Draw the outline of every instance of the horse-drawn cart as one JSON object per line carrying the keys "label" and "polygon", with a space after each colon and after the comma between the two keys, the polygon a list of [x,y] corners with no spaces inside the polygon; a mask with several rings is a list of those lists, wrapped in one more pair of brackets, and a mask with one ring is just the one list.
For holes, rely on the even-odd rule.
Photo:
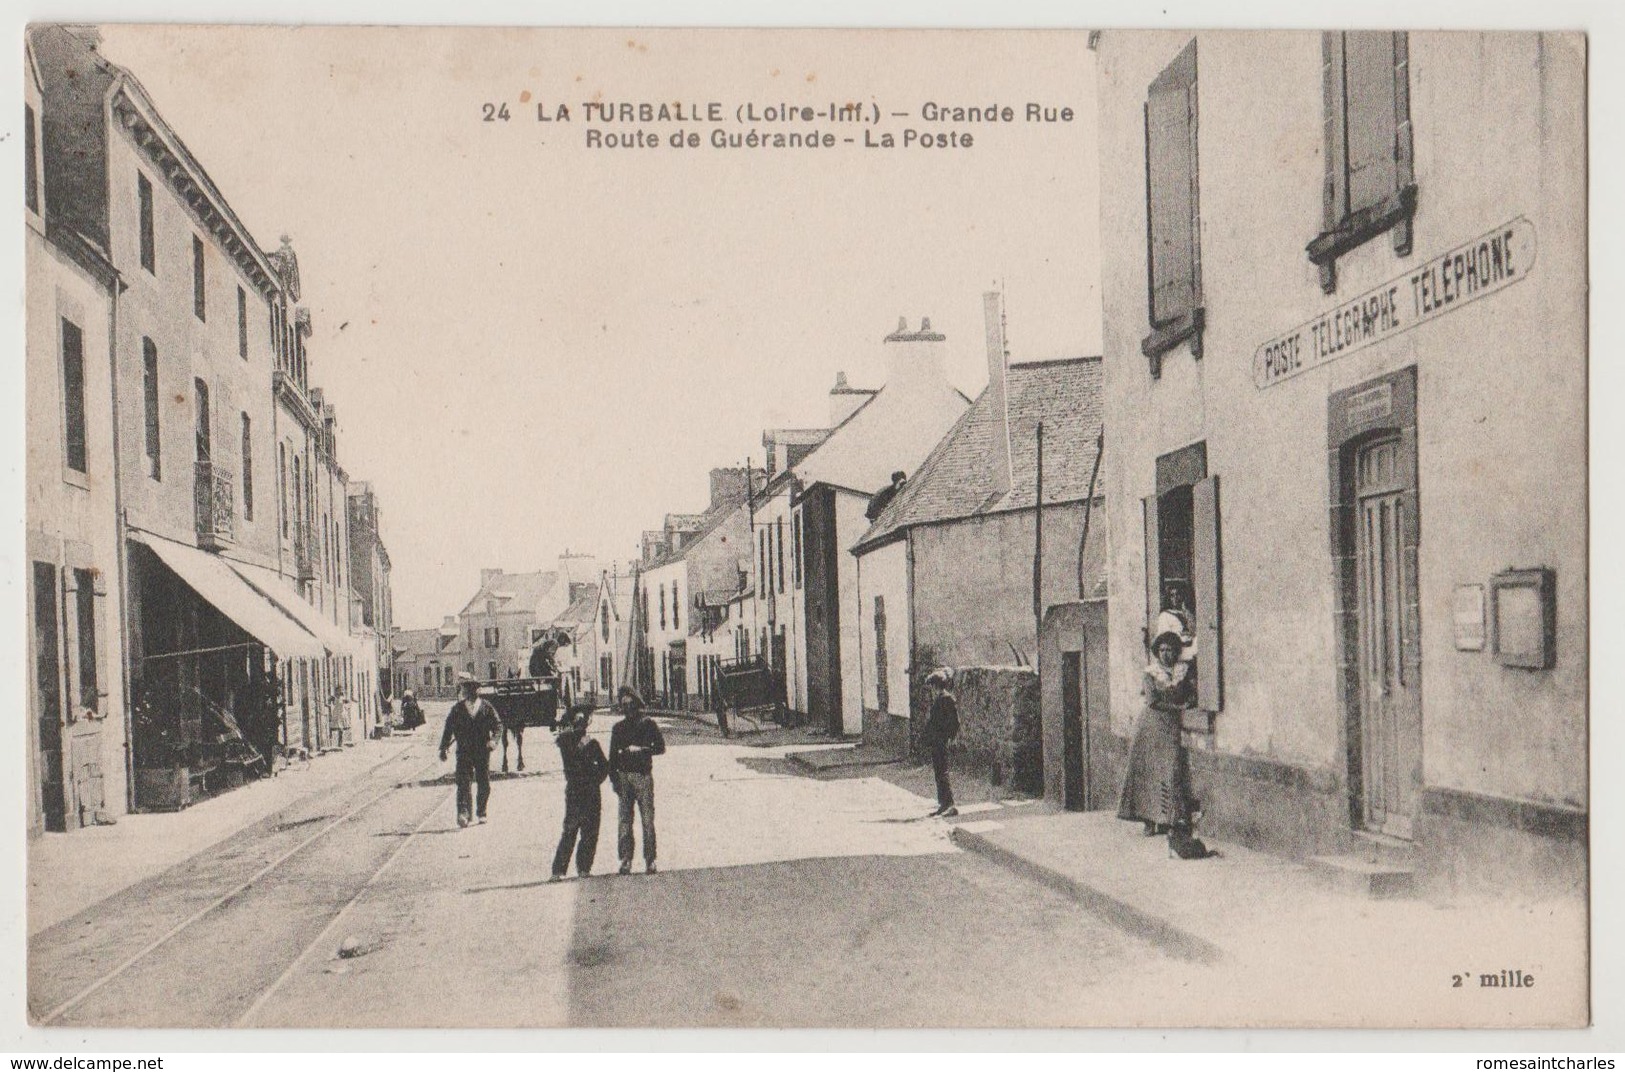
{"label": "horse-drawn cart", "polygon": [[490,702],[497,712],[503,726],[503,747],[502,770],[508,771],[508,739],[511,734],[517,743],[518,758],[517,769],[523,771],[525,767],[523,756],[523,733],[526,728],[537,727],[552,728],[557,724],[560,704],[560,679],[556,673],[548,676],[490,680],[477,683],[479,695]]}
{"label": "horse-drawn cart", "polygon": [[781,721],[783,713],[783,684],[773,668],[760,656],[722,662],[719,668],[718,691],[720,701],[719,724],[725,735],[729,733],[729,715],[745,719],[760,728],[763,720]]}

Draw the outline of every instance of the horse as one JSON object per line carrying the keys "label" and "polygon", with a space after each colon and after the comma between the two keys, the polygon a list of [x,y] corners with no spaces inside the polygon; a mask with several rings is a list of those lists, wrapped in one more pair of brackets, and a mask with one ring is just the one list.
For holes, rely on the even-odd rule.
{"label": "horse", "polygon": [[[503,708],[498,707],[498,712],[502,725],[502,757],[501,772],[509,773],[508,746],[510,733],[515,741],[517,753],[517,771],[522,772],[526,769],[523,757],[523,740],[525,725],[523,715],[517,712],[512,716],[503,713]],[[515,710],[509,705],[503,705],[510,710]]]}
{"label": "horse", "polygon": [[[527,726],[548,725],[556,719],[558,705],[561,698],[556,690],[552,695],[553,711],[540,711],[542,718],[537,719],[538,712],[535,705],[518,701],[517,696],[496,707],[502,724],[502,773],[509,772],[508,745],[510,734],[515,742],[517,757],[516,769],[521,772],[525,770],[523,755],[523,735]],[[572,643],[570,635],[562,630],[549,630],[533,648],[527,667],[528,677],[534,679],[553,679],[555,690],[562,687],[557,670],[556,655],[559,647]],[[538,692],[537,697],[546,695]]]}

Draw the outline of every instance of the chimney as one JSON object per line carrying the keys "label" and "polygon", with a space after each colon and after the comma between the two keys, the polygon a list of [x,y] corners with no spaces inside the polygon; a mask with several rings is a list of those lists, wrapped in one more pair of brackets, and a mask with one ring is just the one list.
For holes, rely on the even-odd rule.
{"label": "chimney", "polygon": [[863,404],[871,396],[871,392],[850,387],[845,372],[841,371],[837,373],[836,383],[830,392],[830,407],[829,426],[833,428],[845,420]]}
{"label": "chimney", "polygon": [[922,317],[920,329],[915,333],[908,330],[906,318],[900,318],[898,329],[884,339],[886,377],[885,386],[905,393],[935,386],[947,386],[945,336],[932,330],[930,320]]}
{"label": "chimney", "polygon": [[443,633],[454,635],[460,632],[456,616],[454,615],[444,615],[440,631]]}
{"label": "chimney", "polygon": [[501,568],[482,568],[480,571],[480,586],[482,590],[488,588],[502,573]]}
{"label": "chimney", "polygon": [[983,295],[988,374],[987,398],[996,422],[992,449],[996,491],[1008,493],[1013,482],[1013,471],[1008,416],[1007,379],[1008,356],[1006,346],[1002,297],[1001,292],[987,292]]}
{"label": "chimney", "polygon": [[742,467],[713,468],[710,472],[710,507],[715,508],[721,505],[742,503],[749,495],[749,471]]}

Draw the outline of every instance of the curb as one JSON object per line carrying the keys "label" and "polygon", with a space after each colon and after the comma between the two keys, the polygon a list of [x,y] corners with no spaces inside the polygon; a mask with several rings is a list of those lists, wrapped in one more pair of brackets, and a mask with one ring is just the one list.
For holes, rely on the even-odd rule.
{"label": "curb", "polygon": [[998,863],[1015,872],[1060,892],[1125,932],[1154,944],[1170,955],[1191,962],[1212,965],[1225,959],[1225,952],[1219,946],[1163,918],[1060,872],[1021,856],[980,834],[955,826],[950,833],[950,839],[959,846]]}

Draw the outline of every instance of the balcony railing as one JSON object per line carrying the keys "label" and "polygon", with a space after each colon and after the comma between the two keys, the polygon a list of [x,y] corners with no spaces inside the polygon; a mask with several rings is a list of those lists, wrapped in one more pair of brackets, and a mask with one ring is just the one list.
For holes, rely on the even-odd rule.
{"label": "balcony railing", "polygon": [[210,461],[200,460],[195,463],[194,505],[196,530],[200,546],[212,550],[218,550],[234,543],[234,521],[235,507],[233,474]]}
{"label": "balcony railing", "polygon": [[300,528],[295,532],[293,547],[297,579],[301,581],[313,581],[317,578],[316,558],[310,532],[306,529]]}

